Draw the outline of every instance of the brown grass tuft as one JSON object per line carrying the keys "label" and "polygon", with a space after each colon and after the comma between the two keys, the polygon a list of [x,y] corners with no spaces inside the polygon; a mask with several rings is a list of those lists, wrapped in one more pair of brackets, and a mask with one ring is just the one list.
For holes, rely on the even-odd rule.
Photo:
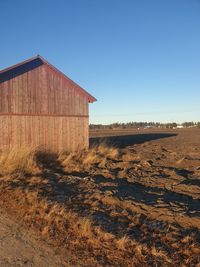
{"label": "brown grass tuft", "polygon": [[105,157],[109,159],[114,159],[118,158],[119,154],[119,150],[117,148],[110,146],[106,145],[106,143],[104,143],[100,144],[100,145],[96,147],[97,154],[98,154],[103,157]]}
{"label": "brown grass tuft", "polygon": [[126,250],[127,246],[130,242],[130,239],[126,236],[125,236],[121,238],[115,243],[117,243],[117,247],[121,250]]}
{"label": "brown grass tuft", "polygon": [[91,147],[90,149],[72,153],[61,153],[58,158],[59,161],[65,169],[66,171],[69,170],[78,171],[82,169],[87,169],[92,167],[96,164],[102,164],[103,161],[105,164],[105,160],[113,160],[118,158],[119,156],[119,151],[117,148],[108,146],[104,143],[100,144],[101,145]]}
{"label": "brown grass tuft", "polygon": [[23,147],[19,148],[14,148],[10,150],[2,151],[0,154],[0,174],[2,175],[6,175],[16,173],[29,173],[34,174],[39,172],[39,168],[37,163],[36,156],[37,149],[33,148]]}
{"label": "brown grass tuft", "polygon": [[157,249],[154,245],[151,249],[151,253],[154,257],[159,258],[161,258],[168,262],[172,262],[171,261],[165,252],[160,249]]}
{"label": "brown grass tuft", "polygon": [[92,224],[91,220],[87,218],[79,218],[78,223],[78,232],[79,232],[81,237],[93,238],[91,237],[93,237]]}

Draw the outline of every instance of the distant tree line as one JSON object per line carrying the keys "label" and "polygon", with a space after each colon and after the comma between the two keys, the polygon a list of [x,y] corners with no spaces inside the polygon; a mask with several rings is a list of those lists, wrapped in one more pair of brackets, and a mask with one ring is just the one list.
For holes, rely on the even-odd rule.
{"label": "distant tree line", "polygon": [[90,124],[90,129],[121,129],[140,128],[168,128],[172,129],[178,127],[183,127],[187,128],[194,127],[199,127],[200,129],[200,122],[195,122],[191,121],[193,122],[184,122],[180,124],[173,122],[174,123],[169,123],[151,122],[134,122],[122,123],[118,122],[106,125],[100,124]]}

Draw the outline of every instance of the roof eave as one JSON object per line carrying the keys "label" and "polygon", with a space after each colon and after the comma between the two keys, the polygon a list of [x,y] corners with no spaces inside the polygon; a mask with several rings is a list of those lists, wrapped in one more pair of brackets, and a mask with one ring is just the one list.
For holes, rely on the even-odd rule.
{"label": "roof eave", "polygon": [[91,103],[96,102],[98,100],[92,96],[88,98],[88,102]]}

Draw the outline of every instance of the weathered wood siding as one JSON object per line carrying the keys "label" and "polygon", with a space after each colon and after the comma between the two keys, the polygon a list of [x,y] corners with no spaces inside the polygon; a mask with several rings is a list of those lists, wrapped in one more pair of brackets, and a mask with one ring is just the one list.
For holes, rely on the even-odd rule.
{"label": "weathered wood siding", "polygon": [[44,147],[54,151],[60,151],[64,150],[71,151],[75,151],[79,149],[84,147],[88,147],[88,138],[85,137],[88,136],[88,118],[68,117],[59,117],[51,116],[53,117],[37,116],[12,116],[6,115],[4,116],[0,116],[0,123],[1,127],[0,136],[0,148],[3,149],[11,148],[24,145],[37,146]]}
{"label": "weathered wood siding", "polygon": [[30,145],[35,146],[42,146],[54,150],[64,150],[73,151],[88,146],[88,100],[84,94],[77,92],[70,81],[66,80],[62,75],[58,75],[55,71],[45,64],[0,83],[0,149],[10,148],[14,146]]}
{"label": "weathered wood siding", "polygon": [[77,115],[88,116],[88,101],[86,97],[76,91],[72,84],[68,82],[61,76],[56,74],[54,70],[49,67],[45,65],[42,65],[32,70],[8,80],[0,83],[0,113],[10,113],[31,114],[68,115]]}

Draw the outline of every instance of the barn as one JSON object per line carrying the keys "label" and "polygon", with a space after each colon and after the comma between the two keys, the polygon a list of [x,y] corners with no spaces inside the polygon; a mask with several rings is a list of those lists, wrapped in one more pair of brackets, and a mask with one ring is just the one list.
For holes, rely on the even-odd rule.
{"label": "barn", "polygon": [[96,99],[86,91],[39,55],[0,71],[0,149],[2,150],[25,145],[37,147],[40,146],[55,151],[74,151],[83,148],[87,148],[89,144],[89,131],[88,127],[89,121],[89,103],[93,103]]}

